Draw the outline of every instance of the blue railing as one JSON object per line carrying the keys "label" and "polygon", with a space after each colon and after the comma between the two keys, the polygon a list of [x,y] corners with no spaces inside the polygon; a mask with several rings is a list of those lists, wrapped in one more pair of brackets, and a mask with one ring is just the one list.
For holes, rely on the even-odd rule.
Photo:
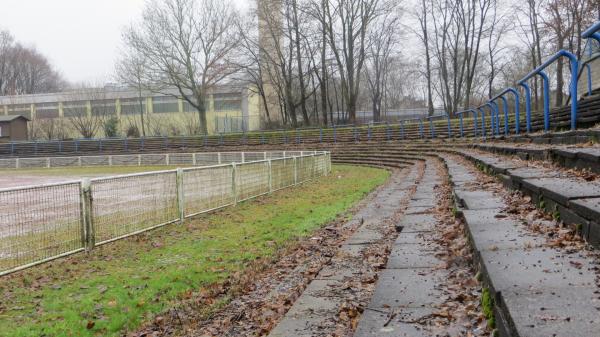
{"label": "blue railing", "polygon": [[[518,85],[524,83],[536,75],[540,75],[543,79],[544,113],[544,130],[547,131],[549,130],[550,93],[549,86],[549,79],[547,75],[544,71],[548,66],[562,57],[568,58],[570,62],[571,77],[570,84],[571,108],[571,128],[572,130],[576,129],[577,107],[577,86],[579,62],[574,54],[565,50],[560,50],[541,65],[525,76],[525,77],[518,81]],[[531,104],[531,101],[526,102],[527,106]]]}

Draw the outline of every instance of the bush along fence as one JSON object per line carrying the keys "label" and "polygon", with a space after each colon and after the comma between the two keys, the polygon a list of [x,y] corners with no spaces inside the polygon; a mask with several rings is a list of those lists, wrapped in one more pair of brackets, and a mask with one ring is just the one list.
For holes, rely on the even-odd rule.
{"label": "bush along fence", "polygon": [[45,185],[0,190],[0,276],[54,259],[82,251],[92,251],[94,247],[172,223],[182,222],[186,218],[228,206],[328,174],[331,169],[330,152],[289,153],[275,158],[208,166],[132,174]]}

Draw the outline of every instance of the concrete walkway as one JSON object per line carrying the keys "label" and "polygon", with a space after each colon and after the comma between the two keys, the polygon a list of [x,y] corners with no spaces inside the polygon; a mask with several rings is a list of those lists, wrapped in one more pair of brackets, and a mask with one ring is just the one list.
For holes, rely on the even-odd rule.
{"label": "concrete walkway", "polygon": [[427,180],[418,185],[416,192],[412,197],[408,204],[407,210],[398,225],[401,231],[393,246],[386,268],[380,273],[374,294],[367,309],[362,316],[354,336],[358,337],[377,336],[428,336],[418,322],[420,318],[427,317],[434,313],[435,305],[441,304],[443,296],[441,290],[438,286],[447,275],[447,271],[437,268],[442,261],[435,257],[431,243],[424,239],[434,228],[436,222],[432,209],[435,205],[434,186],[440,183],[440,178],[429,161],[424,174]]}
{"label": "concrete walkway", "polygon": [[[380,242],[393,239],[394,232],[394,222],[403,210],[403,204],[410,199],[415,190],[415,185],[421,178],[421,170],[422,164],[416,164],[405,174],[395,171],[387,185],[379,191],[372,201],[371,206],[361,209],[351,221],[359,221],[363,224],[340,248],[338,252],[329,265],[322,269],[316,277],[308,286],[277,326],[270,332],[269,337],[281,337],[324,336],[331,335],[336,329],[336,322],[345,301],[354,299],[358,290],[352,282],[360,279],[368,278],[364,271],[365,257],[364,252]],[[392,230],[391,237],[384,237],[387,227]]]}

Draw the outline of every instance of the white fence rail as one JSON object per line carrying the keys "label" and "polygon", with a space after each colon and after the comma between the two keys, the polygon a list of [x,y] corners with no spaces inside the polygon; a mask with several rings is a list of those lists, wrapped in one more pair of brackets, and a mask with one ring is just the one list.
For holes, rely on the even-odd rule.
{"label": "white fence rail", "polygon": [[111,166],[175,166],[179,165],[202,166],[233,163],[282,158],[287,157],[308,155],[316,153],[315,151],[263,151],[259,152],[201,152],[179,153],[162,153],[140,154],[83,156],[47,157],[15,158],[0,158],[0,169],[43,168],[76,167]]}
{"label": "white fence rail", "polygon": [[54,184],[0,190],[0,276],[60,257],[82,251],[167,224],[181,222],[188,217],[224,207],[328,174],[331,169],[330,152],[281,152],[280,158],[255,160],[261,158],[279,157],[279,153],[269,152],[212,154],[215,160],[230,162],[226,164],[133,174]]}

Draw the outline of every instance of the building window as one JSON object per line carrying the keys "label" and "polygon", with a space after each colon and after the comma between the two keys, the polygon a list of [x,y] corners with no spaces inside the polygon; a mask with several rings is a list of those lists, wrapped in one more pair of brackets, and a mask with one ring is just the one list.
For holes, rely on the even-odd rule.
{"label": "building window", "polygon": [[87,102],[85,101],[74,101],[70,102],[67,102],[63,104],[63,113],[64,117],[68,117],[83,116],[87,115]]}
{"label": "building window", "polygon": [[239,93],[224,93],[222,94],[216,94],[213,96],[214,100],[214,110],[218,112],[221,111],[241,111],[241,98]]}
{"label": "building window", "polygon": [[141,107],[140,104],[140,99],[138,98],[129,98],[125,99],[121,99],[121,115],[138,115],[142,112],[146,112],[146,99],[142,98]]}
{"label": "building window", "polygon": [[59,113],[58,104],[57,102],[50,102],[48,103],[40,103],[35,105],[36,117],[36,118],[43,119],[55,118],[59,117]]}
{"label": "building window", "polygon": [[170,113],[179,112],[179,103],[177,98],[169,96],[160,96],[152,98],[153,102],[153,113]]}
{"label": "building window", "polygon": [[91,105],[92,113],[93,116],[108,116],[116,114],[116,101],[114,100],[93,100],[95,101],[91,101]]}
{"label": "building window", "polygon": [[31,105],[29,104],[18,104],[14,105],[9,105],[8,108],[8,114],[11,115],[21,115],[28,118],[31,118]]}

